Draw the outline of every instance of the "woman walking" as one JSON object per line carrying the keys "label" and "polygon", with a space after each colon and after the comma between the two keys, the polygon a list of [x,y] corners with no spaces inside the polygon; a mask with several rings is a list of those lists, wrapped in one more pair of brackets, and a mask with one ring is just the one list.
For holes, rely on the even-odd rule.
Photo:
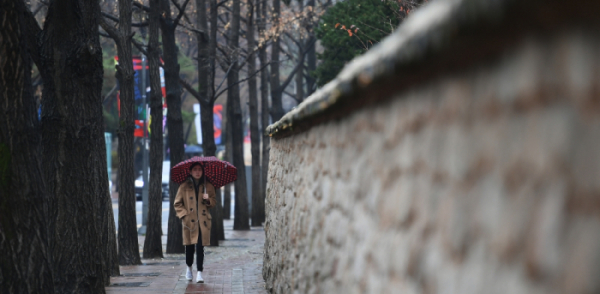
{"label": "woman walking", "polygon": [[177,217],[182,220],[183,244],[185,247],[187,268],[186,275],[187,280],[192,280],[192,268],[194,257],[194,253],[196,253],[197,274],[196,279],[197,284],[205,282],[202,277],[204,254],[204,246],[210,246],[210,233],[212,216],[208,210],[216,204],[215,188],[205,177],[202,165],[197,162],[191,165],[189,169],[190,176],[180,185],[174,202],[174,206]]}

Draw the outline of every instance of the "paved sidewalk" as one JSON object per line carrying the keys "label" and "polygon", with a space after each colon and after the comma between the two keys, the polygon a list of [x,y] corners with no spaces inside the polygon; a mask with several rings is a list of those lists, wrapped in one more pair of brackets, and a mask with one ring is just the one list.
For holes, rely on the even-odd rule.
{"label": "paved sidewalk", "polygon": [[[233,294],[250,293],[267,293],[262,275],[263,251],[265,234],[262,227],[254,227],[249,231],[232,231],[233,220],[224,220],[226,240],[220,242],[220,247],[206,247],[203,276],[205,283],[201,284],[185,280],[185,254],[165,254],[165,259],[142,260],[142,266],[121,266],[121,277],[111,277],[111,285],[105,288],[107,293],[208,293],[229,293]],[[140,248],[143,248],[144,237],[140,237]],[[163,236],[163,251],[166,244],[166,236]],[[194,279],[197,274],[194,269]]]}

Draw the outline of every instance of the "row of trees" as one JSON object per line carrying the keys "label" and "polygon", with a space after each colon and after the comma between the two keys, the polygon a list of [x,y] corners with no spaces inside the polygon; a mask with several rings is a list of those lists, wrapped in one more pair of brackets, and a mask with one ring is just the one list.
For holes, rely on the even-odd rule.
{"label": "row of trees", "polygon": [[[271,121],[280,119],[284,112],[282,96],[295,75],[297,83],[306,80],[314,88],[314,80],[303,67],[305,54],[314,62],[310,70],[314,70],[315,58],[315,37],[307,38],[317,17],[313,0],[306,9],[301,5],[292,8],[285,17],[281,17],[279,1],[272,2],[274,9],[270,9],[267,1],[212,1],[198,0],[193,3],[188,0],[179,3],[172,0],[172,6],[166,1],[160,0],[158,20],[162,33],[162,44],[169,116],[180,106],[181,85],[201,104],[201,115],[204,153],[206,157],[215,155],[216,148],[213,135],[213,106],[219,97],[226,96],[227,159],[238,167],[238,178],[246,179],[243,154],[244,106],[248,103],[252,146],[253,212],[248,211],[246,182],[242,180],[235,183],[236,198],[234,229],[244,230],[250,228],[249,215],[253,225],[260,225],[264,220],[264,194],[266,183],[266,168],[268,161],[268,137],[260,139],[261,130]],[[140,33],[146,26],[150,26],[150,41],[131,39],[135,49],[148,56],[152,68],[153,34],[152,24],[158,21],[152,17],[155,8],[142,2],[133,2],[133,7],[148,14],[139,18],[139,23],[133,24],[121,21],[123,9],[119,1],[119,17],[115,16],[110,3],[105,3],[102,24],[103,34],[119,43],[122,38],[108,22],[117,22],[120,26],[139,27]],[[160,217],[158,200],[159,188],[151,186],[149,193],[151,201],[145,248],[157,248],[153,254],[144,249],[144,258],[163,256],[160,250],[160,222],[150,222]],[[194,49],[185,51],[189,54],[196,54],[198,69],[195,85],[179,76],[177,58],[181,56],[183,43]],[[172,164],[182,161],[183,152],[175,149],[183,146],[181,139],[182,125],[179,111],[176,120],[167,119]],[[215,245],[224,238],[222,219],[228,217],[230,196],[226,188],[224,209],[218,206],[213,212],[213,226],[211,242]],[[133,225],[122,224],[129,230],[119,237],[119,248],[131,248],[131,257],[119,253],[121,264],[136,264],[140,259],[135,257],[136,240]],[[175,214],[170,212],[167,251],[171,253],[183,252],[181,241],[181,228]],[[129,187],[120,185],[120,204],[124,205],[123,214],[129,215],[118,219],[129,224],[134,204],[128,195]],[[282,46],[277,43],[284,33],[299,46],[295,52],[290,45]],[[292,72],[281,80],[279,70],[283,63],[293,65]],[[301,25],[304,32],[295,37],[287,32]],[[151,150],[162,150],[157,144],[161,138],[152,138]],[[279,60],[281,46],[287,50],[288,60]],[[152,170],[161,170],[155,158],[151,167],[151,183],[155,182],[152,178]],[[118,60],[128,60],[121,50],[117,44]],[[242,98],[240,91],[241,85],[247,85],[247,96]],[[295,98],[299,101],[315,89],[301,93]],[[261,82],[261,101],[258,100],[258,76]],[[267,60],[267,46],[271,46],[271,61]],[[176,191],[176,185],[171,185],[171,202]],[[269,66],[274,74],[268,75]],[[130,180],[121,178],[119,183]],[[122,78],[117,69],[118,80]],[[156,242],[151,247],[147,242]],[[121,103],[125,98],[121,92]],[[258,105],[262,108],[259,116]],[[153,114],[152,121],[158,120]],[[126,16],[130,22],[132,16]],[[195,44],[188,41],[194,39]]]}
{"label": "row of trees", "polygon": [[[162,108],[159,67],[164,68],[168,109],[167,120],[171,161],[173,165],[183,160],[182,87],[201,104],[202,133],[205,156],[215,155],[216,148],[213,135],[213,105],[222,97],[226,98],[227,159],[238,168],[240,180],[235,183],[236,199],[234,229],[244,230],[264,222],[264,200],[268,161],[269,139],[262,130],[271,122],[281,118],[286,110],[284,96],[290,104],[299,103],[314,91],[323,78],[318,75],[315,27],[322,33],[327,25],[346,38],[360,35],[351,24],[345,24],[336,16],[318,23],[332,1],[299,0],[281,5],[280,0],[150,0],[143,2],[126,0],[112,1],[55,0],[26,3],[22,0],[0,1],[0,111],[6,115],[0,117],[0,280],[6,292],[55,293],[102,293],[111,275],[119,275],[118,265],[140,264],[135,214],[133,147],[134,116],[132,55],[136,50],[148,56],[150,83],[150,107],[153,121],[162,121]],[[120,114],[118,118],[119,194],[118,239],[115,230],[109,192],[103,132],[103,68],[102,43],[113,42],[119,59],[115,74],[120,86]],[[161,234],[161,204],[162,136],[161,124],[154,123],[151,131],[149,206],[148,227],[143,251],[145,258],[162,257]],[[249,117],[252,160],[252,212],[248,211],[243,153],[244,117]],[[172,184],[167,253],[183,252],[180,223],[172,209],[178,185]],[[197,77],[189,81],[181,77],[179,61],[184,45],[197,62]],[[215,208],[211,240],[216,246],[224,237],[222,219],[229,210],[226,191],[225,208]],[[35,86],[41,85],[41,102],[36,99]],[[391,6],[385,1],[395,16],[401,6]],[[365,22],[364,26],[387,26],[376,22]],[[320,39],[326,45],[324,32]],[[364,3],[379,4],[370,0]]]}
{"label": "row of trees", "polygon": [[[111,274],[117,273],[114,219],[109,196],[104,138],[101,96],[102,78],[102,52],[98,32],[99,2],[69,0],[49,2],[43,27],[39,26],[33,15],[22,0],[0,1],[0,107],[0,193],[0,282],[3,293],[101,293]],[[32,60],[36,66],[44,85],[41,112],[39,117],[31,80]]]}

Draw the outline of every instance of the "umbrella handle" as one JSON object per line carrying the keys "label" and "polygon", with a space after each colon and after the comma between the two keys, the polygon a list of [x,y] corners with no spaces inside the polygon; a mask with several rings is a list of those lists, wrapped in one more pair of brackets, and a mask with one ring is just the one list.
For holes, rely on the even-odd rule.
{"label": "umbrella handle", "polygon": [[204,175],[204,185],[203,186],[204,194],[206,194],[206,175]]}

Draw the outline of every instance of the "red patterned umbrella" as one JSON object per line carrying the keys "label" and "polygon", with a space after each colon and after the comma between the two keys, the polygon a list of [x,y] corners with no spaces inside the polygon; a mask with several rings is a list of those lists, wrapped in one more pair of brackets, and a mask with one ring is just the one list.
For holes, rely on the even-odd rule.
{"label": "red patterned umbrella", "polygon": [[201,157],[196,156],[181,162],[174,166],[171,171],[171,180],[179,184],[183,183],[190,175],[190,167],[195,163],[200,163],[203,168],[203,173],[208,181],[217,189],[236,180],[237,178],[237,169],[231,163],[220,160],[213,156],[207,157]]}

